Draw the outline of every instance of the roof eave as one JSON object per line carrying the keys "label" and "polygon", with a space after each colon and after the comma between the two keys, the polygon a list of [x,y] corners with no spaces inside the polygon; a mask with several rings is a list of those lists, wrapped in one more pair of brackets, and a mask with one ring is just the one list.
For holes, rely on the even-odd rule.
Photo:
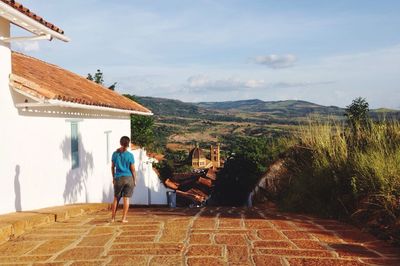
{"label": "roof eave", "polygon": [[66,36],[49,28],[35,20],[24,14],[20,12],[14,8],[0,1],[0,12],[0,16],[4,17],[14,24],[29,31],[36,35],[40,36],[48,34],[55,38],[65,42],[69,42],[71,40]]}
{"label": "roof eave", "polygon": [[146,112],[135,110],[120,109],[118,108],[106,107],[94,105],[87,105],[78,103],[62,101],[63,100],[48,100],[48,103],[55,106],[61,107],[65,107],[76,108],[92,110],[103,111],[113,112],[129,114],[134,114],[146,116],[151,116],[154,114],[151,112]]}
{"label": "roof eave", "polygon": [[97,111],[110,112],[124,114],[133,114],[147,116],[151,116],[154,114],[151,112],[145,112],[134,110],[130,110],[114,108],[100,106],[80,104],[78,103],[68,102],[57,100],[47,100],[43,102],[27,103],[19,103],[15,105],[17,108],[42,107],[56,107],[73,108],[89,110]]}

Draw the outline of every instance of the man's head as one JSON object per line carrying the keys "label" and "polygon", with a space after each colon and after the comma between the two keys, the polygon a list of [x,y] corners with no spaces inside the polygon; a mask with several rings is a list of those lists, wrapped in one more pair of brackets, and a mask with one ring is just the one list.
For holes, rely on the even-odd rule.
{"label": "man's head", "polygon": [[124,137],[121,137],[120,141],[120,145],[126,149],[129,147],[130,143],[130,138],[126,136],[122,136]]}

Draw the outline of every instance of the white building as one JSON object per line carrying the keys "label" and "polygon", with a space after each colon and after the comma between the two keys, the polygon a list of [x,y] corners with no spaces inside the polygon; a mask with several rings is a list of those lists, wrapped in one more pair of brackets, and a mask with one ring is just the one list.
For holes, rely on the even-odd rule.
{"label": "white building", "polygon": [[[38,17],[28,9],[12,0],[0,0],[0,183],[0,214],[5,213],[82,202],[109,202],[112,198],[112,183],[110,158],[113,151],[119,147],[119,140],[122,135],[130,136],[130,114],[152,115],[150,110],[112,91],[82,77],[59,67],[10,50],[10,43],[15,40],[24,41],[31,39],[55,39],[69,41],[62,30]],[[10,36],[10,23],[25,29],[30,37],[20,37]],[[141,162],[137,160],[139,169]]]}
{"label": "white building", "polygon": [[137,182],[136,186],[134,190],[133,198],[131,200],[131,204],[138,205],[167,205],[167,189],[164,185],[160,180],[157,173],[153,170],[152,163],[156,160],[147,156],[146,150],[141,149],[137,149],[132,151],[135,159],[135,165]]}

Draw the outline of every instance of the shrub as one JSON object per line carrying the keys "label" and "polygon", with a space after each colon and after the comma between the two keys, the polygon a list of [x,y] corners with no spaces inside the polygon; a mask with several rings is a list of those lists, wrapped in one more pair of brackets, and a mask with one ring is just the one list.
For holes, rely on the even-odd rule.
{"label": "shrub", "polygon": [[[362,212],[369,217],[376,216],[378,210],[381,217],[385,212],[385,221],[393,223],[400,217],[399,201],[400,197],[400,123],[395,121],[368,122],[366,127],[347,127],[334,121],[324,123],[318,122],[310,122],[307,126],[303,126],[295,137],[296,145],[290,150],[286,164],[291,173],[291,182],[284,192],[281,204],[286,209],[316,213],[332,217],[347,218],[356,213],[358,215]],[[376,208],[370,208],[372,203]]]}

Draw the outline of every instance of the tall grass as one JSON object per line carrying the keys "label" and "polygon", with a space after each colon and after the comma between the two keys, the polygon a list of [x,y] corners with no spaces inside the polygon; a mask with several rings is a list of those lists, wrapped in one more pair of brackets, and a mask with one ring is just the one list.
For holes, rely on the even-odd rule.
{"label": "tall grass", "polygon": [[302,127],[295,137],[296,145],[290,152],[287,162],[287,166],[292,175],[291,182],[284,193],[283,206],[289,209],[299,210],[317,213],[327,216],[336,217],[355,217],[368,220],[370,216],[376,216],[385,223],[395,223],[400,217],[400,123],[396,121],[370,122],[365,127],[350,127],[339,122],[332,121],[324,123],[310,121],[308,125]]}

